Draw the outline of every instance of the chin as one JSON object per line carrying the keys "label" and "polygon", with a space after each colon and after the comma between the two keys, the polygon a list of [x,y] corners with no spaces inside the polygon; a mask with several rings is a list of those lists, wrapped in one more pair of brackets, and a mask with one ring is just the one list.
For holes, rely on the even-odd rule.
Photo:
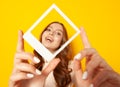
{"label": "chin", "polygon": [[[51,46],[50,44],[46,43],[41,43],[49,50],[56,50],[56,48]],[[55,45],[54,44],[54,46],[55,46]]]}

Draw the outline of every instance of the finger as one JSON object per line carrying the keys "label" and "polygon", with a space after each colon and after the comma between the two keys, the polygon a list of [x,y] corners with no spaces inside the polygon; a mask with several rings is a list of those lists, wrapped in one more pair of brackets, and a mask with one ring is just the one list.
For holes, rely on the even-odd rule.
{"label": "finger", "polygon": [[73,63],[74,67],[73,65],[73,70],[76,71],[81,70],[81,62],[78,60],[74,59]]}
{"label": "finger", "polygon": [[[100,67],[102,60],[103,59],[99,58],[101,56],[95,55],[94,56],[93,55],[91,59],[86,66],[86,69],[88,73],[88,78],[91,79],[92,79],[96,71],[96,69],[100,68]],[[101,68],[102,68],[102,67],[101,66]]]}
{"label": "finger", "polygon": [[[80,61],[85,57],[86,57],[87,61],[86,59],[86,63],[87,63],[91,60],[92,56],[97,55],[98,55],[97,51],[95,49],[91,48],[86,48],[82,50],[81,49],[80,53],[79,53],[76,55],[75,55],[74,59],[76,59]],[[93,58],[94,58],[95,57],[93,57]]]}
{"label": "finger", "polygon": [[16,58],[15,62],[18,63],[24,61],[28,61],[29,60],[34,64],[35,62],[35,64],[40,62],[40,59],[33,55],[33,54],[25,52],[17,52],[15,55],[15,60]]}
{"label": "finger", "polygon": [[[87,58],[87,60],[91,61],[93,59],[94,60],[93,58],[95,58],[93,56],[98,55],[97,51],[94,49],[93,48],[87,48],[81,51],[79,54],[76,55],[75,57],[75,59],[82,60],[85,57]],[[89,69],[89,68],[86,68],[86,71],[83,73],[83,76],[82,79],[87,79],[88,78],[88,72],[87,72],[87,69]],[[90,67],[90,70],[94,70],[94,67],[93,68],[92,67]],[[91,63],[90,62],[91,66],[95,64],[93,64],[94,62]],[[89,65],[87,65],[88,67]],[[91,58],[92,58],[92,59]],[[95,59],[96,60],[96,59]],[[87,61],[88,62],[88,61]],[[96,66],[97,66],[97,65]],[[91,68],[92,68],[92,69]],[[91,72],[91,71],[90,72]],[[91,74],[91,73],[90,73]]]}
{"label": "finger", "polygon": [[81,55],[79,59],[83,60],[82,59],[85,57],[86,57],[86,61],[87,61],[86,65],[86,69],[85,73],[87,71],[88,76],[85,78],[87,79],[87,77],[91,78],[92,78],[93,74],[94,76],[94,72],[98,67],[100,71],[100,69],[103,70],[101,69],[105,70],[104,69],[108,70],[112,70],[112,69],[105,61],[98,53],[95,49],[91,48],[87,48],[85,49],[80,52]]}
{"label": "finger", "polygon": [[89,42],[85,31],[84,32],[84,28],[81,27],[81,33],[80,33],[84,47],[85,48],[91,48],[91,46]]}
{"label": "finger", "polygon": [[73,58],[80,60],[82,60],[84,57],[91,58],[91,56],[96,55],[98,55],[97,51],[95,49],[91,48],[86,48],[82,50],[81,49],[80,53],[79,53]]}
{"label": "finger", "polygon": [[19,72],[14,74],[10,77],[10,81],[15,82],[22,80],[33,78],[35,76],[33,74],[29,73],[27,73]]}
{"label": "finger", "polygon": [[18,38],[17,49],[16,48],[17,52],[21,52],[24,51],[24,44],[23,33],[20,29],[18,32]]}
{"label": "finger", "polygon": [[16,72],[24,72],[28,73],[28,72],[33,74],[36,75],[40,75],[42,73],[37,69],[33,66],[33,65],[25,63],[19,63],[19,64],[15,66],[16,70]]}
{"label": "finger", "polygon": [[47,77],[51,71],[53,71],[56,67],[60,61],[60,59],[56,58],[57,59],[53,59],[46,68],[42,71],[42,75],[45,77]]}
{"label": "finger", "polygon": [[81,76],[83,76],[81,62],[80,61],[75,59],[74,62],[74,69],[73,67],[74,75],[74,79],[73,77],[75,85],[77,87],[88,87],[89,83],[89,80],[84,81],[82,78],[84,78]]}
{"label": "finger", "polygon": [[[73,63],[74,65],[73,66],[73,70],[75,74],[76,79],[79,79],[82,77],[82,73],[81,62],[78,60],[74,59]],[[78,80],[78,81],[79,81],[80,80]]]}

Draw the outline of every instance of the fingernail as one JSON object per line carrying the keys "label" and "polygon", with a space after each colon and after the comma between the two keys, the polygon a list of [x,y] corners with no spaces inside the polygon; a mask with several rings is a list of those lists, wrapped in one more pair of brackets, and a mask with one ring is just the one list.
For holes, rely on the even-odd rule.
{"label": "fingernail", "polygon": [[93,83],[92,85],[91,83],[89,87],[94,87]]}
{"label": "fingernail", "polygon": [[86,70],[83,74],[82,79],[85,80],[87,79],[88,73]]}
{"label": "fingernail", "polygon": [[81,53],[77,54],[74,58],[75,59],[80,60],[81,57]]}
{"label": "fingernail", "polygon": [[35,57],[33,58],[36,63],[39,63],[40,61],[37,57],[33,56]]}
{"label": "fingernail", "polygon": [[37,68],[36,71],[36,72],[39,76],[41,74],[41,70],[40,72]]}
{"label": "fingernail", "polygon": [[27,77],[32,78],[34,77],[34,75],[29,73],[28,72]]}

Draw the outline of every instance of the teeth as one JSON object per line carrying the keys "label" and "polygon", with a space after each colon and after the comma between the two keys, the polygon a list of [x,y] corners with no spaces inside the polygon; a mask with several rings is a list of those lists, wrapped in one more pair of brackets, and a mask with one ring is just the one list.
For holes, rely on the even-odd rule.
{"label": "teeth", "polygon": [[49,39],[46,39],[51,42],[53,42]]}
{"label": "teeth", "polygon": [[46,40],[49,40],[47,41],[53,42],[53,40],[51,38],[47,37]]}

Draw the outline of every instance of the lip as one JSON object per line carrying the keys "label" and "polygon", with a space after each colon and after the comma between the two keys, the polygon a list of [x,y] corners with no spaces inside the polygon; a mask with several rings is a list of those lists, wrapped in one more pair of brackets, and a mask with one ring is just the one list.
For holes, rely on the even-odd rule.
{"label": "lip", "polygon": [[52,37],[48,36],[45,38],[46,41],[53,42],[54,40]]}

